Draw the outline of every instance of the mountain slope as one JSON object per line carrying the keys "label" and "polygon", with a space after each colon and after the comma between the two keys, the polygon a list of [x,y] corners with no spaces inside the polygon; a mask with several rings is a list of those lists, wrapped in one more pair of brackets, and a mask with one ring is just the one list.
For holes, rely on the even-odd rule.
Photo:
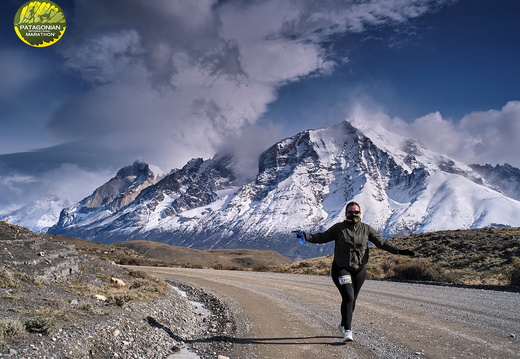
{"label": "mountain slope", "polygon": [[253,183],[240,184],[234,175],[232,156],[218,155],[210,160],[194,159],[180,170],[174,170],[160,181],[144,189],[128,205],[109,209],[106,204],[93,209],[85,208],[88,201],[64,210],[59,222],[48,232],[89,239],[104,243],[136,239],[149,239],[175,245],[201,249],[224,248],[243,248],[272,249],[294,259],[323,255],[331,252],[332,244],[299,246],[290,231],[299,228],[312,232],[323,230],[343,219],[344,207],[347,201],[355,200],[362,205],[364,220],[386,236],[402,235],[448,229],[464,229],[491,226],[520,226],[520,202],[488,186],[483,178],[470,167],[429,150],[416,141],[398,136],[381,128],[359,129],[346,121],[328,128],[305,131],[275,144],[260,155],[258,175]]}

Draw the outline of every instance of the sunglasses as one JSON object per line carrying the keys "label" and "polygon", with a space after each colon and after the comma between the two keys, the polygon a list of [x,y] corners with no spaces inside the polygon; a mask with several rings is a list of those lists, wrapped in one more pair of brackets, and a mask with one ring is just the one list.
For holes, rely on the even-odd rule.
{"label": "sunglasses", "polygon": [[361,211],[347,211],[347,213],[353,215],[357,215],[361,213]]}

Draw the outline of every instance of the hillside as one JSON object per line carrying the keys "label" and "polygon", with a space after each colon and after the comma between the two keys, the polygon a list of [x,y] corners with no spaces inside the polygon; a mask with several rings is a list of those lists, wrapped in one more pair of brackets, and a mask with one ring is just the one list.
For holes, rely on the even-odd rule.
{"label": "hillside", "polygon": [[[518,274],[520,266],[520,228],[491,228],[464,230],[442,231],[410,235],[406,237],[392,237],[392,242],[404,248],[413,249],[416,253],[416,257],[412,258],[397,256],[375,248],[371,249],[369,267],[369,277],[377,279],[387,278],[404,279],[414,279],[467,284],[502,285],[508,285],[513,281],[516,285],[520,285]],[[314,258],[278,267],[275,271],[297,273],[327,275],[332,261],[332,255],[324,257]]]}
{"label": "hillside", "polygon": [[[397,279],[412,279],[469,284],[507,285],[511,282],[511,275],[520,264],[520,227],[505,227],[464,230],[440,231],[391,238],[394,243],[404,248],[414,249],[416,257],[412,258],[393,255],[373,247],[370,252],[369,277],[376,279],[392,278]],[[41,234],[36,236],[56,241],[74,243],[77,252],[119,264],[125,264],[155,266],[170,266],[240,270],[275,271],[308,274],[328,275],[332,259],[332,255],[294,262],[274,251],[246,249],[200,250],[144,240],[120,242],[109,245],[75,238]],[[314,246],[312,243],[304,246]]]}
{"label": "hillside", "polygon": [[232,335],[234,325],[223,306],[210,295],[201,290],[182,287],[191,298],[201,302],[213,313],[203,317],[196,312],[192,304],[163,280],[152,278],[143,272],[126,269],[82,252],[97,253],[101,255],[140,258],[139,254],[125,248],[109,248],[67,238],[37,234],[23,227],[0,221],[0,340],[0,357],[33,359],[50,358],[131,358],[127,353],[132,353],[132,358],[165,358],[186,348],[195,349],[201,359],[213,358],[215,352],[224,353],[228,344],[203,341],[205,333],[201,328],[213,327],[217,336],[226,331],[227,335]]}
{"label": "hillside", "polygon": [[117,263],[122,264],[157,266],[176,266],[198,268],[230,269],[241,270],[261,270],[275,266],[291,263],[291,260],[274,251],[269,251],[246,249],[224,250],[200,250],[184,247],[180,247],[152,241],[142,240],[120,242],[109,245],[75,238],[52,235],[45,235],[54,240],[73,243],[79,252]]}
{"label": "hillside", "polygon": [[291,263],[291,260],[274,251],[246,249],[199,250],[185,247],[174,246],[158,242],[143,240],[129,241],[115,243],[109,247],[117,247],[130,249],[140,254],[144,257],[152,260],[156,260],[167,265],[172,265],[197,268],[234,269],[259,269]]}

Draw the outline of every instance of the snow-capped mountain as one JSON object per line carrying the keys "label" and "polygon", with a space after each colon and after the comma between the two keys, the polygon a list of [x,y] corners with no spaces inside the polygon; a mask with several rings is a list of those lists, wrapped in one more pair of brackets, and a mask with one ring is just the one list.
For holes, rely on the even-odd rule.
{"label": "snow-capped mountain", "polygon": [[299,245],[290,231],[300,229],[312,232],[321,231],[344,218],[344,211],[347,201],[354,200],[361,204],[364,220],[388,237],[444,229],[464,229],[491,226],[520,226],[520,202],[501,192],[498,183],[488,185],[487,180],[470,167],[429,150],[415,140],[403,138],[380,128],[363,129],[354,127],[350,122],[346,121],[332,127],[305,131],[275,144],[260,155],[257,179],[251,183],[239,183],[233,171],[233,157],[219,154],[210,160],[194,159],[181,169],[172,171],[157,183],[135,189],[132,198],[115,203],[109,192],[98,189],[89,197],[62,212],[58,223],[48,233],[68,235],[105,243],[134,239],[147,239],[202,249],[217,248],[246,248],[273,249],[294,259],[326,254],[332,252],[332,245]]}
{"label": "snow-capped mountain", "polygon": [[6,221],[12,224],[24,226],[36,233],[45,233],[52,226],[56,224],[59,218],[59,215],[63,208],[70,206],[72,203],[59,197],[59,196],[48,193],[45,196],[16,210],[2,216],[0,216],[0,221]]}

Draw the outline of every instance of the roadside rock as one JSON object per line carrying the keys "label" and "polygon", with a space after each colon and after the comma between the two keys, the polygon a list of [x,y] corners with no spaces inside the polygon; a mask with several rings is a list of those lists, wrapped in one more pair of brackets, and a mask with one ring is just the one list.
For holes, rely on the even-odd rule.
{"label": "roadside rock", "polygon": [[111,280],[111,282],[113,286],[123,288],[121,287],[126,287],[127,284],[122,280],[114,277],[112,277]]}

